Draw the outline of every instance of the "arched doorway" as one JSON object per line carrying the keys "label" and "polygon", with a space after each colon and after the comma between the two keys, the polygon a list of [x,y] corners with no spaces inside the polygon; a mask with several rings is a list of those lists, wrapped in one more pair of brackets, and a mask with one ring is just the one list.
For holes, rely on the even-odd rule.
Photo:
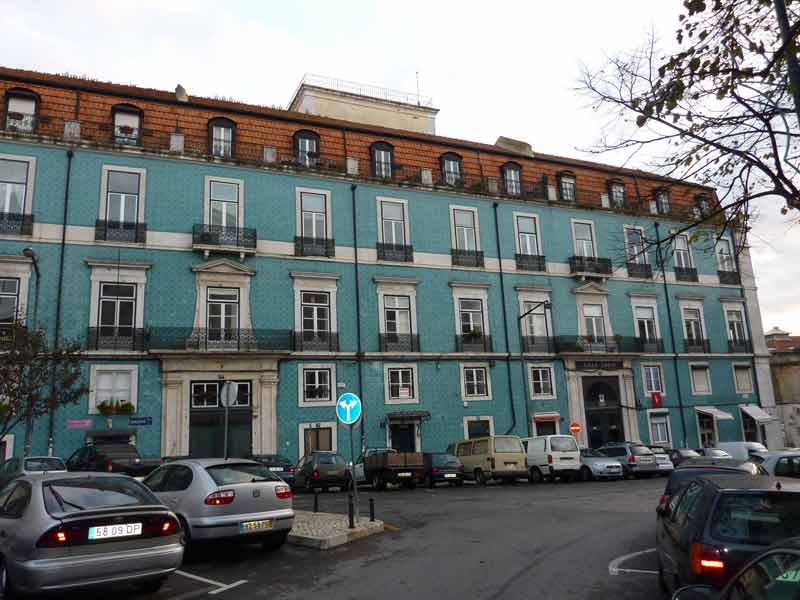
{"label": "arched doorway", "polygon": [[625,440],[625,436],[620,399],[619,383],[617,377],[583,377],[583,392],[588,442],[591,448],[597,448],[609,442],[620,442]]}

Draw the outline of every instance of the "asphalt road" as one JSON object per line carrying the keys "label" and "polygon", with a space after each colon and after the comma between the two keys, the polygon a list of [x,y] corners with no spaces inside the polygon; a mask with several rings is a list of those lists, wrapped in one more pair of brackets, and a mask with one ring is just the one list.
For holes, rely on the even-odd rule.
{"label": "asphalt road", "polygon": [[[277,552],[265,553],[255,546],[211,545],[192,552],[178,575],[172,576],[153,599],[206,597],[229,598],[309,599],[318,594],[327,599],[373,598],[392,599],[540,599],[660,599],[655,572],[655,555],[651,552],[624,559],[628,555],[653,548],[655,510],[665,479],[612,482],[496,485],[480,488],[469,484],[461,488],[418,489],[413,491],[396,489],[375,493],[362,488],[362,498],[375,497],[377,516],[392,526],[388,532],[326,552],[287,546]],[[346,496],[340,493],[320,494],[320,510],[346,512]],[[313,498],[308,494],[295,497],[296,508],[309,509]],[[114,595],[120,598],[145,598],[121,588]],[[109,593],[83,594],[79,598],[109,598]]]}

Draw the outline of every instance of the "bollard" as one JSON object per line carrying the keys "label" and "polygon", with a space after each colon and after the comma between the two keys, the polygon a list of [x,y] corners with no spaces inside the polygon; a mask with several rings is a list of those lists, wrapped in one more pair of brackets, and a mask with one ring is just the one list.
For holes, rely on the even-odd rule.
{"label": "bollard", "polygon": [[369,500],[369,508],[370,522],[374,522],[375,520],[374,499],[375,498],[370,497]]}
{"label": "bollard", "polygon": [[348,493],[348,510],[349,528],[351,529],[355,528],[354,519],[354,508],[353,495]]}
{"label": "bollard", "polygon": [[317,490],[314,490],[314,494],[313,511],[315,513],[319,512],[319,494]]}

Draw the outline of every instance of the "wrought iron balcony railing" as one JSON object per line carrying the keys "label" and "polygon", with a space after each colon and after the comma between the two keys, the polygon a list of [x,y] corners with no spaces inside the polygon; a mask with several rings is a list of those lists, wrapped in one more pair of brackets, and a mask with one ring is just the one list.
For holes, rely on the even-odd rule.
{"label": "wrought iron balcony railing", "polygon": [[651,279],[653,275],[652,265],[639,263],[628,262],[626,266],[629,277]]}
{"label": "wrought iron balcony railing", "polygon": [[402,262],[414,262],[413,246],[409,245],[400,245],[385,243],[377,243],[376,245],[378,261],[379,260]]}
{"label": "wrought iron balcony railing", "polygon": [[557,336],[555,339],[556,348],[557,352],[613,353],[626,352],[630,352],[635,351],[635,346],[633,342],[633,338],[625,338],[621,336],[610,337],[608,336]]}
{"label": "wrought iron balcony railing", "polygon": [[272,329],[220,329],[173,327],[152,327],[145,332],[145,344],[149,350],[183,350],[206,351],[291,351],[293,347],[293,338],[291,330]]}
{"label": "wrought iron balcony railing", "polygon": [[515,256],[517,270],[541,272],[546,272],[546,261],[545,256],[539,255],[517,254]]}
{"label": "wrought iron balcony railing", "polygon": [[114,143],[125,145],[138,145],[140,140],[140,129],[128,126],[116,126],[114,129]]}
{"label": "wrought iron balcony railing", "polygon": [[32,214],[6,213],[0,212],[0,234],[11,235],[32,235],[34,218]]}
{"label": "wrought iron balcony railing", "polygon": [[142,223],[108,221],[96,219],[95,236],[95,241],[101,241],[139,243],[141,244],[146,243],[146,235],[147,229],[146,224]]}
{"label": "wrought iron balcony railing", "polygon": [[483,251],[473,250],[464,250],[452,248],[451,251],[452,265],[456,266],[473,267],[484,267],[484,255]]}
{"label": "wrought iron balcony railing", "polygon": [[612,273],[612,264],[610,259],[606,258],[602,258],[581,256],[573,256],[569,258],[570,272],[574,274],[577,273],[583,273],[609,275]]}
{"label": "wrought iron balcony railing", "polygon": [[294,349],[298,351],[326,351],[335,352],[339,351],[339,342],[338,333],[318,331],[296,331],[294,334]]}
{"label": "wrought iron balcony railing", "polygon": [[664,353],[664,344],[662,339],[654,338],[634,338],[636,351],[643,353]]}
{"label": "wrought iron balcony railing", "polygon": [[523,352],[531,353],[538,352],[551,353],[555,351],[555,340],[553,337],[537,336],[522,336],[522,346]]}
{"label": "wrought iron balcony railing", "polygon": [[686,267],[681,267],[675,266],[674,269],[675,277],[677,281],[694,282],[698,282],[698,274],[696,268]]}
{"label": "wrought iron balcony railing", "polygon": [[419,334],[409,334],[383,333],[379,335],[380,350],[383,352],[420,352]]}
{"label": "wrought iron balcony railing", "polygon": [[193,246],[202,246],[228,247],[232,248],[256,250],[257,236],[256,229],[250,228],[226,227],[217,225],[201,224],[195,224],[193,227]]}
{"label": "wrought iron balcony railing", "polygon": [[752,353],[753,349],[752,344],[750,340],[728,340],[728,353]]}
{"label": "wrought iron balcony railing", "polygon": [[739,285],[741,282],[740,272],[736,271],[718,271],[719,282],[722,284],[733,285]]}
{"label": "wrought iron balcony railing", "polygon": [[87,349],[92,350],[139,351],[140,352],[146,350],[144,329],[129,327],[112,327],[101,326],[88,328],[87,343]]}
{"label": "wrought iron balcony railing", "polygon": [[491,336],[475,333],[467,334],[456,335],[456,348],[457,352],[492,352],[492,341]]}
{"label": "wrought iron balcony railing", "polygon": [[333,257],[335,254],[335,240],[326,238],[318,238],[295,236],[295,256],[312,256]]}
{"label": "wrought iron balcony railing", "polygon": [[684,341],[684,351],[687,353],[710,353],[710,341],[707,339],[685,338]]}
{"label": "wrought iron balcony railing", "polygon": [[5,129],[8,131],[24,133],[32,133],[36,131],[37,119],[35,115],[27,114],[16,112],[8,112],[6,118],[6,124]]}

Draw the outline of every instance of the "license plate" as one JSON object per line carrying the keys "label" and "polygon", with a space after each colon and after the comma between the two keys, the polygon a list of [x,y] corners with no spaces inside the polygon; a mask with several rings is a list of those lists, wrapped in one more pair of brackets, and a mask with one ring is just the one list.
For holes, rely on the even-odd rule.
{"label": "license plate", "polygon": [[396,476],[400,477],[407,478],[412,476],[412,473],[410,472],[401,472]]}
{"label": "license plate", "polygon": [[119,524],[103,526],[90,527],[88,531],[88,540],[106,539],[141,535],[142,531],[142,523],[128,523],[126,524]]}
{"label": "license plate", "polygon": [[261,530],[268,529],[272,529],[273,525],[272,520],[268,519],[267,520],[263,520],[243,522],[240,523],[240,532],[248,532]]}
{"label": "license plate", "polygon": [[443,476],[447,479],[449,479],[456,478],[457,476],[456,474],[452,473],[448,473]]}
{"label": "license plate", "polygon": [[272,471],[278,472],[283,471],[283,468],[281,467],[272,466],[274,467],[269,467],[269,470]]}
{"label": "license plate", "polygon": [[504,465],[507,466],[516,466],[517,464],[517,462],[504,462]]}

